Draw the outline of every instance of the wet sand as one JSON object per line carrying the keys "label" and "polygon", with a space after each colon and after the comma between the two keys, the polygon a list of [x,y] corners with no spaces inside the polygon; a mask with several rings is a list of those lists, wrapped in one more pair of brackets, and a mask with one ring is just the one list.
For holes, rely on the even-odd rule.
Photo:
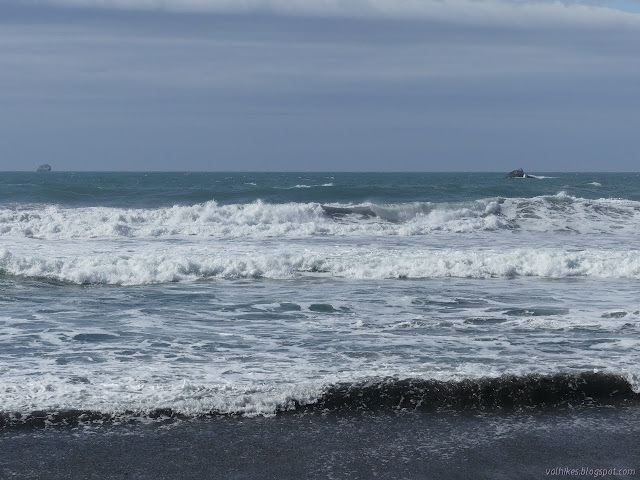
{"label": "wet sand", "polygon": [[[215,418],[163,423],[27,429],[5,429],[0,435],[0,479],[331,479],[527,479],[552,478],[547,469],[636,469],[640,477],[640,410],[636,407],[622,408],[594,408],[550,412],[483,414],[441,413],[313,414],[292,414],[269,418]],[[591,475],[556,475],[568,478],[595,478]],[[601,478],[637,478],[605,475]]]}

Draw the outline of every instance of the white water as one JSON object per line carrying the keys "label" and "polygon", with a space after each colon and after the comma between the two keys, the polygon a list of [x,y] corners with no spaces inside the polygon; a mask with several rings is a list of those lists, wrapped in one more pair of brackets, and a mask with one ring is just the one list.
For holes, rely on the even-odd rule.
{"label": "white water", "polygon": [[294,279],[310,275],[358,279],[395,279],[399,278],[420,279],[452,277],[478,279],[528,277],[553,278],[557,279],[577,277],[631,279],[640,279],[640,252],[600,250],[568,251],[561,248],[519,248],[497,251],[489,249],[435,249],[397,248],[391,251],[370,246],[334,246],[325,244],[300,244],[270,245],[264,246],[254,243],[227,245],[204,244],[172,245],[152,243],[138,243],[133,249],[123,245],[119,248],[101,243],[94,245],[81,244],[61,245],[54,258],[42,245],[27,245],[34,250],[27,252],[25,246],[0,250],[0,271],[17,276],[49,279],[80,284],[136,285],[209,279],[263,278],[272,279]]}
{"label": "white water", "polygon": [[332,204],[328,207],[340,208],[352,213],[330,216],[319,203],[268,204],[258,201],[248,204],[220,205],[214,201],[196,205],[153,209],[126,209],[103,207],[68,208],[57,206],[39,206],[0,209],[0,238],[35,238],[51,240],[97,238],[136,238],[178,236],[186,235],[221,238],[257,238],[284,237],[299,238],[313,236],[407,236],[511,230],[518,230],[535,232],[617,233],[640,234],[640,202],[611,199],[588,200],[562,194],[524,199],[488,199],[462,203],[440,204],[422,202],[388,205],[365,204],[361,205]]}
{"label": "white water", "polygon": [[392,205],[311,203],[224,205],[214,203],[153,209],[30,207],[0,209],[0,362],[2,411],[27,413],[34,410],[85,409],[114,413],[170,408],[188,415],[213,411],[271,415],[279,406],[315,400],[327,385],[384,377],[451,380],[508,374],[601,371],[624,375],[639,388],[640,308],[637,293],[640,283],[640,202],[611,199],[589,200],[562,194],[524,199],[493,199],[447,204],[419,202]]}
{"label": "white water", "polygon": [[[148,411],[166,407],[189,415],[212,411],[270,415],[291,401],[312,402],[328,384],[386,377],[455,380],[512,374],[599,371],[623,374],[638,388],[638,369],[640,305],[634,293],[638,285],[611,280],[577,284],[524,280],[369,281],[308,279],[273,283],[227,281],[180,286],[171,285],[136,288],[103,287],[86,289],[25,284],[10,294],[22,298],[23,311],[8,309],[1,315],[3,360],[0,399],[4,411],[25,412],[36,410],[87,409],[108,413],[121,413],[125,410]],[[600,301],[591,301],[592,288],[600,289]],[[64,288],[65,295],[56,299],[56,289]]]}

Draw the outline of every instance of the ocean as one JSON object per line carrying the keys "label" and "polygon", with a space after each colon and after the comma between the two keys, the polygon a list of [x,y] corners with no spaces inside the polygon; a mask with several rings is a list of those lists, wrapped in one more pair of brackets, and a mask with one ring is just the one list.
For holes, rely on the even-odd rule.
{"label": "ocean", "polygon": [[[177,173],[4,172],[0,176],[0,446],[12,455],[0,456],[0,478],[390,478],[546,478],[555,467],[635,469],[640,466],[640,448],[634,440],[640,432],[640,175],[615,173],[536,173],[534,177],[509,179],[496,173]],[[149,459],[162,450],[159,461],[127,456],[132,450]],[[49,460],[33,468],[33,455]]]}

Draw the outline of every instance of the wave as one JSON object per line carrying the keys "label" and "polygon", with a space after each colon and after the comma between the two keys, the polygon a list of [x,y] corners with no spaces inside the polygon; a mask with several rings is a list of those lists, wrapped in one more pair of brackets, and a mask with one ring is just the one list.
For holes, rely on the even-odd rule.
{"label": "wave", "polygon": [[298,184],[292,187],[288,187],[287,189],[294,189],[307,188],[326,187],[331,187],[335,185],[332,183],[323,183],[325,184],[316,185]]}
{"label": "wave", "polygon": [[[328,385],[317,391],[316,395],[286,396],[273,403],[270,410],[258,409],[259,414],[269,416],[296,413],[367,412],[399,412],[403,411],[420,412],[445,411],[474,412],[531,411],[596,406],[640,405],[640,393],[634,390],[629,380],[621,375],[606,373],[583,372],[575,373],[508,375],[492,378],[467,379],[456,381],[386,378]],[[26,412],[0,412],[0,428],[15,427],[42,427],[58,425],[72,425],[111,422],[127,422],[153,420],[164,420],[243,415],[255,416],[255,410],[248,408],[245,399],[237,404],[238,408],[218,408],[195,410],[185,410],[168,406],[107,412],[98,410],[80,409],[43,410]],[[199,389],[196,393],[202,397],[203,392]]]}
{"label": "wave", "polygon": [[443,233],[469,233],[483,231],[523,230],[528,231],[566,231],[576,233],[610,233],[618,231],[640,233],[640,202],[612,199],[591,200],[573,197],[562,192],[556,195],[527,198],[492,198],[466,202],[441,203],[417,202],[394,204],[341,204],[297,203],[271,204],[260,201],[246,204],[221,205],[214,201],[194,205],[152,209],[127,209],[108,207],[67,208],[59,206],[22,205],[10,208],[0,208],[0,237],[54,239],[99,238],[150,238],[166,236],[195,236],[225,238],[249,237],[258,238],[268,237],[351,236],[425,235]]}
{"label": "wave", "polygon": [[329,386],[318,400],[310,404],[295,404],[295,410],[316,411],[367,410],[415,410],[422,411],[443,410],[466,411],[540,409],[592,405],[605,405],[629,402],[640,403],[640,394],[634,391],[628,380],[618,375],[587,372],[577,374],[561,374],[547,375],[531,374],[522,376],[508,375],[495,378],[468,379],[460,381],[446,381],[413,379],[372,381],[352,384],[341,384]]}
{"label": "wave", "polygon": [[404,279],[461,278],[480,279],[530,277],[551,278],[571,278],[575,277],[640,279],[640,251],[588,250],[573,252],[557,249],[513,249],[504,251],[451,249],[416,251],[394,251],[349,247],[320,247],[295,249],[287,245],[260,250],[232,251],[219,247],[174,247],[170,253],[148,244],[146,252],[142,246],[137,253],[126,254],[118,253],[83,254],[59,252],[56,257],[32,254],[26,255],[15,254],[6,249],[0,249],[0,274],[30,278],[39,278],[79,284],[135,285],[215,279],[231,279],[254,278],[279,279],[299,278],[308,275],[360,279]]}

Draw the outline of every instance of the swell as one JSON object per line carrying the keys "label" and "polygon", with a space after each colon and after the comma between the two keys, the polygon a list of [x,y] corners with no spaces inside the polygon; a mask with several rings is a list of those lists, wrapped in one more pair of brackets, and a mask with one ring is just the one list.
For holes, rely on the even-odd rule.
{"label": "swell", "polygon": [[[401,379],[391,378],[330,385],[324,388],[315,400],[302,400],[291,398],[276,406],[271,415],[287,415],[299,413],[320,413],[413,412],[432,412],[443,411],[466,412],[499,412],[545,411],[560,409],[609,406],[615,407],[640,405],[640,393],[635,392],[628,380],[620,375],[604,373],[584,372],[576,374],[562,373],[548,375],[532,374],[519,376],[509,375],[493,378],[467,379],[460,381],[443,381],[423,379]],[[187,413],[166,406],[143,411],[125,410],[117,413],[75,409],[56,411],[33,411],[29,413],[9,412],[0,412],[0,428],[38,428],[52,426],[74,426],[86,424],[131,423],[146,421],[172,421],[193,418],[211,418],[223,416],[242,416],[243,412],[213,410]]]}

